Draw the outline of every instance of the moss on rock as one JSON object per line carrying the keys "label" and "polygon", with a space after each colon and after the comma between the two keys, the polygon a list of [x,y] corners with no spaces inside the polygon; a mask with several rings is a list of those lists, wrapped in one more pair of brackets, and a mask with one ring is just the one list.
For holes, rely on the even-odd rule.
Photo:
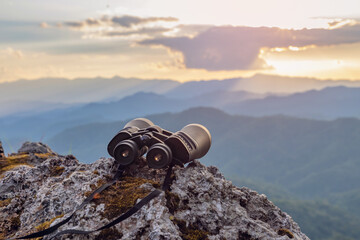
{"label": "moss on rock", "polygon": [[199,229],[196,225],[192,224],[187,224],[186,221],[175,218],[172,221],[178,226],[181,233],[181,235],[182,239],[187,240],[208,240],[208,235],[209,233],[203,230]]}
{"label": "moss on rock", "polygon": [[50,227],[50,226],[56,219],[61,218],[65,215],[63,214],[60,215],[53,218],[48,221],[46,221],[42,223],[36,227],[35,227],[37,231],[41,231],[46,229]]}
{"label": "moss on rock", "polygon": [[39,158],[43,159],[47,159],[51,157],[56,156],[56,154],[54,153],[35,153],[34,155],[38,157]]}
{"label": "moss on rock", "polygon": [[294,239],[294,235],[290,230],[282,228],[283,229],[279,229],[278,232],[278,234],[282,236],[286,236],[285,235],[292,239],[293,237]]}
{"label": "moss on rock", "polygon": [[20,217],[18,216],[14,217],[13,216],[10,220],[11,226],[11,231],[15,231],[19,229],[21,225]]}
{"label": "moss on rock", "polygon": [[65,168],[62,166],[54,166],[50,168],[50,176],[54,177],[59,176],[64,172]]}
{"label": "moss on rock", "polygon": [[0,240],[6,239],[6,237],[10,237],[12,235],[21,227],[21,223],[20,218],[18,214],[14,214],[10,219],[5,221],[5,222],[0,223]]}
{"label": "moss on rock", "polygon": [[119,232],[116,228],[112,227],[112,228],[102,230],[99,235],[98,234],[95,238],[95,240],[101,240],[105,239],[110,240],[116,240],[122,238],[123,234]]}
{"label": "moss on rock", "polygon": [[180,198],[178,195],[169,191],[166,191],[165,194],[166,201],[166,205],[168,208],[170,213],[173,214],[179,208]]}
{"label": "moss on rock", "polygon": [[[26,165],[32,167],[34,166],[31,164],[30,163],[30,154],[26,153],[20,153],[18,154],[12,154],[6,157],[0,159],[0,174],[1,174],[14,168],[21,165]],[[53,153],[35,153],[34,155],[39,158],[42,159],[46,159],[50,157],[56,155]]]}
{"label": "moss on rock", "polygon": [[[139,187],[145,183],[149,183],[158,187],[159,183],[154,181],[142,178],[130,177],[123,177],[120,182],[118,182],[109,187],[100,194],[97,194],[93,201],[97,205],[102,203],[106,206],[102,216],[110,220],[120,215],[130,209],[136,203],[137,199],[141,199],[145,197],[149,192],[149,190]],[[105,183],[105,180],[100,180],[97,184],[97,186],[92,185],[91,187],[93,191],[100,186]],[[87,192],[85,195],[89,196],[92,192]]]}
{"label": "moss on rock", "polygon": [[29,159],[29,155],[27,154],[15,154],[17,155],[13,155],[0,159],[0,174],[1,174],[16,167],[22,165],[24,165],[33,166],[28,163]]}
{"label": "moss on rock", "polygon": [[10,204],[10,203],[12,199],[10,198],[4,200],[0,200],[0,208],[3,207],[5,207]]}

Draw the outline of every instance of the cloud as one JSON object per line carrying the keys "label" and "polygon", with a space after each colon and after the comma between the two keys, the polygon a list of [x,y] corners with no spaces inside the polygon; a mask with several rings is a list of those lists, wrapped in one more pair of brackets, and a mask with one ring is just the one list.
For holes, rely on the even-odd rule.
{"label": "cloud", "polygon": [[194,37],[200,33],[205,31],[215,26],[211,25],[207,25],[195,24],[191,24],[183,25],[185,24],[181,24],[176,26],[175,26],[171,29],[173,30],[166,35],[174,37],[184,36],[189,37],[191,38]]}
{"label": "cloud", "polygon": [[357,20],[353,19],[332,19],[330,20],[332,21],[328,22],[329,28],[330,29],[340,28],[346,26],[354,26],[360,23]]}
{"label": "cloud", "polygon": [[145,39],[149,39],[163,37],[168,37],[170,36],[175,37],[182,36],[193,37],[200,33],[214,26],[211,25],[184,25],[175,23],[179,19],[172,17],[152,17],[142,18],[142,17],[126,15],[122,16],[109,16],[105,15],[99,18],[91,18],[81,21],[74,21],[61,23],[57,23],[57,27],[68,27],[73,30],[84,32],[83,38],[128,38],[133,41],[140,41]]}
{"label": "cloud", "polygon": [[163,21],[166,22],[174,22],[179,20],[177,18],[169,17],[155,17],[141,18],[136,16],[132,16],[124,15],[126,16],[116,17],[112,17],[111,20],[112,23],[119,25],[123,27],[128,27],[126,28],[132,27],[132,26],[146,23]]}
{"label": "cloud", "polygon": [[18,59],[23,59],[24,55],[22,51],[21,50],[17,50],[10,47],[7,48],[3,50],[0,50],[0,53],[6,56],[10,57],[14,57]]}
{"label": "cloud", "polygon": [[172,29],[167,28],[157,27],[155,28],[142,28],[130,31],[111,31],[102,33],[102,36],[114,37],[116,36],[120,37],[121,36],[143,35],[145,35],[154,37],[157,35],[161,36],[162,34],[171,30]]}
{"label": "cloud", "polygon": [[186,37],[174,37],[170,38],[166,37],[144,40],[139,44],[148,45],[159,45],[170,48],[172,50],[181,52],[184,56],[184,61],[187,68],[198,68],[210,70],[232,70],[263,69],[269,67],[260,55],[262,49],[267,48],[287,48],[291,46],[299,48],[312,45],[319,46],[324,46],[360,42],[360,24],[352,22],[333,29],[304,29],[298,30],[263,27],[247,27],[243,26],[237,27],[229,26],[213,27],[203,32],[192,38]]}
{"label": "cloud", "polygon": [[97,19],[93,18],[89,18],[85,20],[81,21],[75,21],[65,22],[63,25],[73,28],[90,28],[102,26],[105,27],[116,27],[131,28],[135,26],[149,24],[147,23],[162,22],[175,22],[179,20],[177,18],[169,17],[151,17],[143,18],[136,16],[125,15],[123,16],[115,16],[111,17],[106,15],[102,17]]}
{"label": "cloud", "polygon": [[101,19],[87,18],[89,19],[87,19],[83,21],[75,21],[65,22],[64,24],[60,24],[59,26],[63,26],[64,25],[72,28],[76,28],[78,29],[86,27],[97,27],[99,26],[108,24],[108,22]]}
{"label": "cloud", "polygon": [[168,26],[166,27],[164,26],[165,22],[175,22],[179,20],[177,18],[169,17],[150,17],[142,18],[142,17],[126,15],[122,16],[109,16],[105,15],[99,18],[89,18],[85,20],[81,21],[74,21],[66,22],[58,24],[58,27],[68,27],[73,30],[80,31],[84,32],[84,38],[100,38],[121,37],[123,38],[136,35],[138,38],[137,40],[148,38],[160,37],[164,33],[173,30]]}

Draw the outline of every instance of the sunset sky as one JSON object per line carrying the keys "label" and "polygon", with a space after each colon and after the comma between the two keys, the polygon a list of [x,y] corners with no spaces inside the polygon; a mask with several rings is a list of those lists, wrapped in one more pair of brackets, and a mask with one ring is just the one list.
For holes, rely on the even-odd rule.
{"label": "sunset sky", "polygon": [[75,78],[112,77],[116,75],[126,77],[173,79],[183,81],[201,79],[220,79],[249,76],[259,73],[293,76],[304,76],[325,79],[341,79],[360,80],[360,0],[354,0],[261,0],[245,1],[233,0],[211,1],[199,0],[195,1],[185,0],[180,1],[158,0],[149,1],[141,0],[102,1],[98,0],[31,0],[1,0],[0,5],[0,82],[49,77]]}

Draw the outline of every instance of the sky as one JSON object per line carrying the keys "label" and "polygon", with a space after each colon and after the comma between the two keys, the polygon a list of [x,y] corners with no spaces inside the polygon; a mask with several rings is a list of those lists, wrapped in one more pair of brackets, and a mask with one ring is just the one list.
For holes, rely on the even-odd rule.
{"label": "sky", "polygon": [[55,77],[72,79],[76,78],[111,77],[116,76],[152,79],[172,79],[182,81],[205,79],[220,79],[251,76],[258,73],[291,76],[312,77],[322,79],[360,80],[360,1],[356,0],[256,0],[250,1],[230,0],[214,1],[210,0],[182,1],[155,0],[151,1],[139,0],[79,0],[75,1],[65,0],[1,0],[0,8],[0,82]]}

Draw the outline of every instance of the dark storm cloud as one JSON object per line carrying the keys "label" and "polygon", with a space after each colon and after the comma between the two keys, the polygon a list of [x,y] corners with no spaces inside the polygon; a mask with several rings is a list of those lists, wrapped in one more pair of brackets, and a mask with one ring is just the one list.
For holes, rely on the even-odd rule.
{"label": "dark storm cloud", "polygon": [[183,53],[185,63],[188,68],[200,68],[210,70],[236,70],[259,69],[268,67],[263,59],[259,58],[261,48],[285,48],[291,46],[302,47],[312,45],[321,46],[341,44],[360,42],[360,24],[349,24],[335,29],[308,29],[294,30],[265,27],[230,27],[232,26],[214,27],[209,29],[192,38],[184,37],[164,38],[160,38],[149,40],[145,40],[139,43],[146,45],[162,45]]}

